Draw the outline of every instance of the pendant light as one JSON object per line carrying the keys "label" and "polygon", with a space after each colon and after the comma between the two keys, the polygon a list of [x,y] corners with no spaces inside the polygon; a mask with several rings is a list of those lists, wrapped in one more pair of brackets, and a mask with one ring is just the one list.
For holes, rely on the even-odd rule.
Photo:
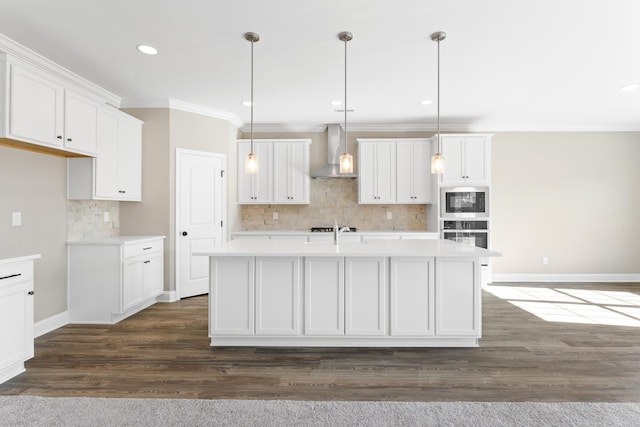
{"label": "pendant light", "polygon": [[250,152],[247,157],[245,168],[246,173],[253,174],[258,173],[258,160],[254,151],[253,128],[254,105],[253,88],[253,46],[255,42],[259,41],[259,35],[252,32],[248,32],[243,35],[247,41],[251,42],[251,78],[250,101]]}
{"label": "pendant light", "polygon": [[353,34],[350,32],[344,31],[344,32],[339,33],[338,38],[344,42],[345,52],[345,59],[344,100],[344,153],[340,157],[339,161],[340,169],[340,173],[353,173],[353,157],[348,153],[347,146],[347,115],[348,111],[347,100],[347,42],[353,39]]}
{"label": "pendant light", "polygon": [[431,34],[431,40],[437,42],[437,115],[437,153],[432,156],[431,161],[431,174],[442,174],[444,171],[444,158],[441,153],[440,117],[440,42],[446,38],[446,33],[441,31]]}

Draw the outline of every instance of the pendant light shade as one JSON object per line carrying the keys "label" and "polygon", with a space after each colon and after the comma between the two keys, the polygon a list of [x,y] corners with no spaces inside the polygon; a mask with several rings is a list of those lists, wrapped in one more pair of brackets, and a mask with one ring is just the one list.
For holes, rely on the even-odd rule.
{"label": "pendant light shade", "polygon": [[445,163],[443,155],[441,153],[440,117],[440,42],[446,38],[446,33],[441,31],[431,34],[431,40],[437,42],[437,153],[432,156],[431,163],[431,174],[442,174],[444,171]]}
{"label": "pendant light shade", "polygon": [[259,41],[259,35],[253,32],[249,32],[244,34],[245,39],[251,43],[251,74],[250,97],[250,152],[246,158],[245,169],[246,173],[254,174],[258,173],[258,160],[256,155],[254,152],[253,129],[254,106],[253,85],[253,46],[255,42]]}
{"label": "pendant light shade", "polygon": [[344,46],[345,58],[344,62],[345,66],[344,93],[344,152],[340,157],[339,161],[340,173],[347,174],[353,174],[353,157],[348,153],[347,144],[347,115],[348,111],[347,98],[347,42],[353,39],[353,34],[347,31],[339,33],[338,38],[344,42]]}

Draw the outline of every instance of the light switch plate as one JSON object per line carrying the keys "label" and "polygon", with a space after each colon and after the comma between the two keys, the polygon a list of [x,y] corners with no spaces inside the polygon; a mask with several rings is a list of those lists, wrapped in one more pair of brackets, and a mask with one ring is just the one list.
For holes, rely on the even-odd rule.
{"label": "light switch plate", "polygon": [[273,212],[273,220],[277,220],[279,219],[279,215],[278,212]]}
{"label": "light switch plate", "polygon": [[20,226],[22,225],[21,212],[13,212],[12,215],[12,226]]}
{"label": "light switch plate", "polygon": [[110,220],[110,215],[108,211],[105,211],[103,214],[103,221],[105,222],[109,222]]}
{"label": "light switch plate", "polygon": [[389,211],[389,213],[388,211],[386,215],[387,219],[387,220],[391,220],[392,218],[392,212]]}

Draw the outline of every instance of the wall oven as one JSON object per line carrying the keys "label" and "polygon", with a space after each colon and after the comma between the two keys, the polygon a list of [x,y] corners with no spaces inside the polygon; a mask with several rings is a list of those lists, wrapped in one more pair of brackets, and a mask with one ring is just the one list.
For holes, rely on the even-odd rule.
{"label": "wall oven", "polygon": [[442,230],[442,238],[462,243],[473,246],[489,249],[489,230],[488,221],[484,220],[444,220]]}
{"label": "wall oven", "polygon": [[445,219],[452,218],[489,218],[489,187],[443,187],[441,190],[441,218]]}

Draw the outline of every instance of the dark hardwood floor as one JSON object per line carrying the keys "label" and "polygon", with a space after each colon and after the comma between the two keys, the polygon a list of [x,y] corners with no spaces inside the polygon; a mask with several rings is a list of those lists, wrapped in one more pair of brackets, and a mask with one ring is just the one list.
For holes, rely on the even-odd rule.
{"label": "dark hardwood floor", "polygon": [[[18,395],[108,397],[231,399],[375,400],[414,401],[597,401],[604,402],[627,401],[640,402],[640,327],[575,323],[544,320],[484,290],[483,297],[483,337],[479,348],[456,349],[438,348],[258,348],[252,347],[210,348],[207,333],[207,296],[196,297],[169,304],[157,304],[113,326],[93,325],[68,325],[36,339],[34,358],[27,362],[27,371],[0,386],[0,395]],[[640,324],[640,284],[563,284],[504,284],[492,288],[504,291],[535,289],[530,295],[512,297],[524,301],[554,301],[554,294],[541,296],[536,290],[565,289],[554,293],[569,296],[577,290],[629,292],[636,302],[615,304],[610,301],[593,301],[594,292],[580,296],[572,307],[618,312],[632,312],[621,316]]]}

